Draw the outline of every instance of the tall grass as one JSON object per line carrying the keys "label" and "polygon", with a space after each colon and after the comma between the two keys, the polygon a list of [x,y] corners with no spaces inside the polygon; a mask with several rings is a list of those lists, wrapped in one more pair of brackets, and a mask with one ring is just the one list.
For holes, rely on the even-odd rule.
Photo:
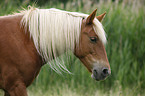
{"label": "tall grass", "polygon": [[[144,85],[145,79],[145,23],[145,9],[144,4],[139,3],[142,0],[133,0],[135,1],[130,3],[128,2],[124,2],[128,0],[123,0],[123,2],[112,2],[108,0],[108,2],[102,2],[96,3],[91,6],[84,3],[83,6],[78,4],[73,4],[72,2],[68,2],[65,9],[71,11],[77,11],[90,14],[95,8],[98,8],[98,15],[106,11],[107,14],[103,22],[104,28],[107,34],[108,42],[106,46],[106,49],[111,68],[112,73],[110,77],[105,80],[106,81],[97,82],[91,79],[90,74],[83,65],[73,54],[69,52],[70,56],[71,57],[61,56],[65,59],[65,63],[72,74],[63,73],[63,76],[56,73],[51,69],[50,69],[48,65],[44,65],[39,75],[29,89],[29,94],[37,96],[44,95],[43,93],[48,94],[52,94],[52,96],[92,96],[96,95],[100,96],[114,96],[118,95],[123,96],[135,96],[144,94],[145,84]],[[4,9],[3,7],[5,3],[4,1],[0,6],[1,10],[0,11],[0,15],[11,13],[20,8],[19,6],[15,6],[12,8],[13,5],[9,4]],[[45,6],[41,6],[41,8],[47,8],[54,7],[62,9],[64,8],[61,3],[57,3],[57,5],[49,5],[48,2]],[[29,3],[23,3],[22,6],[26,8]],[[38,90],[39,90],[37,95],[34,93]],[[69,95],[64,95],[67,91]],[[18,5],[22,5],[19,2]]]}

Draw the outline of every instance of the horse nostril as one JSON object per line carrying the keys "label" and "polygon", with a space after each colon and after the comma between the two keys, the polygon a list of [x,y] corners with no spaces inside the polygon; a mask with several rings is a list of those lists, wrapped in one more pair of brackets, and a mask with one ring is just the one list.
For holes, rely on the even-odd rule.
{"label": "horse nostril", "polygon": [[109,72],[108,68],[105,68],[102,70],[102,74],[105,76],[109,75]]}
{"label": "horse nostril", "polygon": [[97,70],[96,69],[92,70],[94,71],[95,75],[97,75]]}

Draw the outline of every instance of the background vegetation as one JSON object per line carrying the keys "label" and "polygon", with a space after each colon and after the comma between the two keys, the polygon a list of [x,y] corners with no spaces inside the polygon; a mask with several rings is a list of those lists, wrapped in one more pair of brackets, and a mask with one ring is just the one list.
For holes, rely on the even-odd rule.
{"label": "background vegetation", "polygon": [[[51,70],[47,64],[42,69],[39,75],[34,82],[28,89],[30,96],[88,96],[145,96],[145,91],[144,93],[145,87],[145,2],[142,0],[30,0],[4,0],[0,2],[0,15],[12,14],[13,12],[17,12],[23,8],[21,7],[27,8],[28,5],[33,5],[40,8],[49,8],[53,7],[70,11],[74,11],[81,12],[89,14],[96,8],[98,8],[98,15],[106,11],[107,14],[103,22],[104,28],[107,34],[108,44],[107,42],[106,49],[109,61],[111,66],[112,72],[111,76],[104,81],[97,82],[90,77],[91,75],[76,57],[74,57],[72,53],[68,53],[71,55],[65,61],[68,68],[72,73],[72,74],[63,73],[63,75],[60,75]],[[1,91],[0,95],[4,94]],[[67,58],[64,55],[63,58]]]}

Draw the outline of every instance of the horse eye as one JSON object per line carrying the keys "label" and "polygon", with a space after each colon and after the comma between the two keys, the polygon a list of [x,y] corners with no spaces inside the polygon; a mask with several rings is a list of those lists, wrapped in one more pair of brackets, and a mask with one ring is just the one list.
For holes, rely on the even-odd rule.
{"label": "horse eye", "polygon": [[95,37],[90,37],[90,40],[95,43],[97,42],[97,38]]}

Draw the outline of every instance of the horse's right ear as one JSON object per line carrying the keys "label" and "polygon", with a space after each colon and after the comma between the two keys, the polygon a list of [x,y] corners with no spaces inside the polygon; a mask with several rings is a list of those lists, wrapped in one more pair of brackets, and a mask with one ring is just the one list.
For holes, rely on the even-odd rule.
{"label": "horse's right ear", "polygon": [[106,14],[106,12],[104,12],[104,13],[98,16],[97,15],[97,19],[101,22],[102,21]]}
{"label": "horse's right ear", "polygon": [[95,9],[87,18],[86,23],[88,24],[92,24],[94,19],[96,16],[97,9]]}

